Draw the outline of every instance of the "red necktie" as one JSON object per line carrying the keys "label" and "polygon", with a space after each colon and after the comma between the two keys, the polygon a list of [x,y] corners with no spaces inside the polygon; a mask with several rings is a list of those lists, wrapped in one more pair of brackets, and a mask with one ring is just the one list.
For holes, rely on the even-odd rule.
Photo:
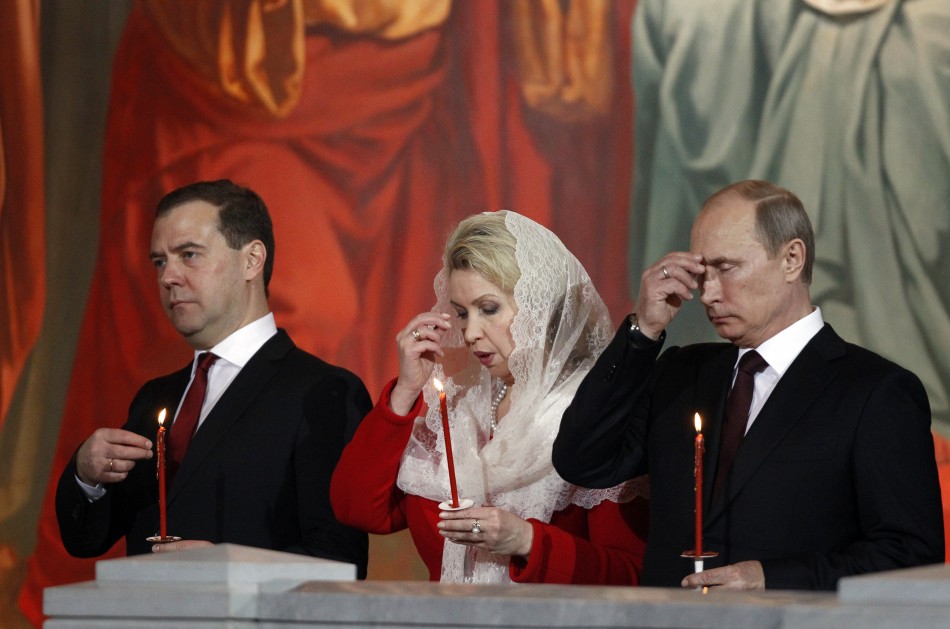
{"label": "red necktie", "polygon": [[713,500],[715,501],[724,486],[733,465],[737,451],[746,431],[754,388],[754,376],[769,365],[756,351],[752,350],[743,355],[739,362],[735,381],[726,402],[723,427],[718,464],[714,483]]}
{"label": "red necktie", "polygon": [[178,468],[184,456],[192,437],[196,430],[207,388],[208,372],[211,366],[219,357],[209,352],[199,354],[197,361],[197,367],[193,381],[186,394],[177,417],[172,425],[168,439],[169,472],[173,475]]}

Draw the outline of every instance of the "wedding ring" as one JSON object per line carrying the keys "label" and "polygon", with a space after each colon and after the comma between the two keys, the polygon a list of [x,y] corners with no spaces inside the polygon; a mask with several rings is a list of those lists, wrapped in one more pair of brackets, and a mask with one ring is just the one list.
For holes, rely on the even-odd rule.
{"label": "wedding ring", "polygon": [[113,469],[114,463],[114,459],[111,459],[110,457],[110,461],[109,470],[111,474],[114,470]]}
{"label": "wedding ring", "polygon": [[418,330],[414,329],[411,332],[411,333],[413,337],[417,342],[422,340],[422,337]]}
{"label": "wedding ring", "polygon": [[482,531],[480,527],[479,519],[475,519],[471,528],[471,532],[474,534],[480,534]]}
{"label": "wedding ring", "polygon": [[665,279],[669,279],[671,277],[670,276],[665,266],[663,267],[662,268],[662,272],[664,276]]}

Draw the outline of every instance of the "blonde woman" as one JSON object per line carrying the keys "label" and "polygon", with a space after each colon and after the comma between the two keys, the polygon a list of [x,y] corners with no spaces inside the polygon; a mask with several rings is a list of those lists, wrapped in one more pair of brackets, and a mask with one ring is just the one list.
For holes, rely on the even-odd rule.
{"label": "blonde woman", "polygon": [[[612,327],[606,308],[582,266],[553,233],[520,214],[505,211],[471,216],[459,225],[445,246],[445,267],[436,278],[437,307],[413,318],[397,336],[400,370],[398,378],[390,382],[342,455],[331,485],[331,501],[340,522],[380,535],[408,528],[432,579],[447,582],[514,582],[637,584],[645,545],[646,502],[636,481],[605,490],[585,490],[561,480],[551,464],[551,451],[562,414],[577,387],[611,337]],[[432,377],[445,381],[459,495],[473,500],[475,506],[458,511],[442,511],[438,506],[450,493],[439,404]]]}

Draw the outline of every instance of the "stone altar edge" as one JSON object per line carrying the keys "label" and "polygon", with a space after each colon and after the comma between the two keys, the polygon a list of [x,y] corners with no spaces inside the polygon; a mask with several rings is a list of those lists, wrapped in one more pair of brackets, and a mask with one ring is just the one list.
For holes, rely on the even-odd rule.
{"label": "stone altar edge", "polygon": [[833,593],[750,592],[702,592],[674,589],[547,585],[497,586],[447,585],[425,582],[390,582],[334,583],[306,583],[283,593],[262,592],[259,607],[261,620],[297,623],[318,622],[409,626],[414,625],[467,627],[472,626],[577,626],[714,627],[735,626],[780,627],[786,606],[795,602],[817,603],[834,601]]}
{"label": "stone altar edge", "polygon": [[884,604],[899,605],[912,605],[927,604],[950,605],[950,564],[935,564],[920,567],[848,577],[839,581],[838,592],[839,599],[844,603],[878,605]]}
{"label": "stone altar edge", "polygon": [[135,582],[125,584],[85,582],[63,586],[52,587],[44,589],[43,612],[47,616],[59,619],[72,617],[104,620],[109,618],[170,619],[221,619],[234,618],[255,619],[258,615],[259,587],[251,584],[212,585],[184,583],[177,587],[166,583],[154,584]]}
{"label": "stone altar edge", "polygon": [[299,582],[322,580],[356,580],[356,565],[326,559],[231,544],[219,544],[213,546],[192,549],[175,553],[139,555],[96,562],[96,579],[100,582],[132,582],[257,584],[276,579],[293,579]]}

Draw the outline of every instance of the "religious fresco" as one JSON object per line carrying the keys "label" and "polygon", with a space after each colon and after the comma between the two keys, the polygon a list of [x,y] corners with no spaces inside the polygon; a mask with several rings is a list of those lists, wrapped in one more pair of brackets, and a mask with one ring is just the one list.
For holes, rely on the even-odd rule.
{"label": "religious fresco", "polygon": [[[767,178],[798,192],[816,223],[819,255],[812,295],[838,332],[915,370],[928,387],[937,434],[950,434],[950,353],[948,224],[950,6],[938,0],[784,0],[780,3],[641,0],[634,21],[634,2],[525,0],[385,2],[342,0],[211,2],[144,0],[81,6],[16,0],[0,6],[0,296],[0,626],[26,626],[39,620],[42,586],[90,577],[93,562],[68,558],[60,545],[48,487],[80,441],[99,425],[119,426],[140,383],[184,365],[191,353],[160,312],[147,252],[153,206],[163,192],[195,179],[229,177],[260,192],[275,217],[277,248],[271,304],[279,323],[307,350],[359,373],[374,396],[396,371],[392,338],[408,317],[433,304],[432,281],[446,234],[460,218],[481,210],[512,208],[552,228],[588,269],[616,321],[629,310],[641,269],[667,250],[687,248],[689,226],[705,195],[734,179]],[[370,578],[423,578],[407,538],[374,538]],[[711,330],[698,307],[675,321],[677,344],[710,337]],[[950,486],[950,441],[936,439],[944,487]],[[99,109],[78,110],[80,101],[96,102]]]}
{"label": "religious fresco", "polygon": [[[725,183],[750,178],[770,180],[797,193],[809,213],[816,232],[816,263],[810,295],[839,334],[913,370],[928,390],[937,432],[950,437],[950,292],[945,278],[950,266],[950,88],[946,63],[950,50],[950,6],[939,0],[787,0],[769,4],[739,0],[703,4],[688,0],[642,0],[634,26],[634,80],[638,98],[636,163],[631,236],[634,275],[666,252],[688,241],[689,227],[704,199]],[[677,340],[684,343],[715,338],[701,308],[694,308],[678,321]]]}
{"label": "religious fresco", "polygon": [[[108,94],[97,231],[99,243],[61,413],[48,421],[63,428],[46,446],[43,479],[55,469],[39,509],[34,553],[29,558],[20,605],[29,619],[38,622],[40,593],[45,584],[90,578],[93,562],[73,559],[62,551],[52,507],[52,483],[81,440],[101,425],[121,425],[131,396],[143,381],[184,365],[191,352],[169,325],[154,294],[154,272],[146,256],[154,205],[165,191],[194,180],[227,177],[259,191],[274,215],[277,245],[270,302],[278,321],[303,348],[358,373],[375,392],[396,372],[392,338],[409,317],[434,303],[432,284],[446,234],[460,218],[482,210],[513,208],[555,229],[584,262],[618,320],[629,306],[624,260],[630,167],[629,23],[633,2],[452,2],[448,0],[414,3],[296,0],[288,2],[205,3],[133,1],[114,54]],[[399,572],[382,560],[374,578],[394,578]],[[33,481],[33,497],[45,490]]]}

